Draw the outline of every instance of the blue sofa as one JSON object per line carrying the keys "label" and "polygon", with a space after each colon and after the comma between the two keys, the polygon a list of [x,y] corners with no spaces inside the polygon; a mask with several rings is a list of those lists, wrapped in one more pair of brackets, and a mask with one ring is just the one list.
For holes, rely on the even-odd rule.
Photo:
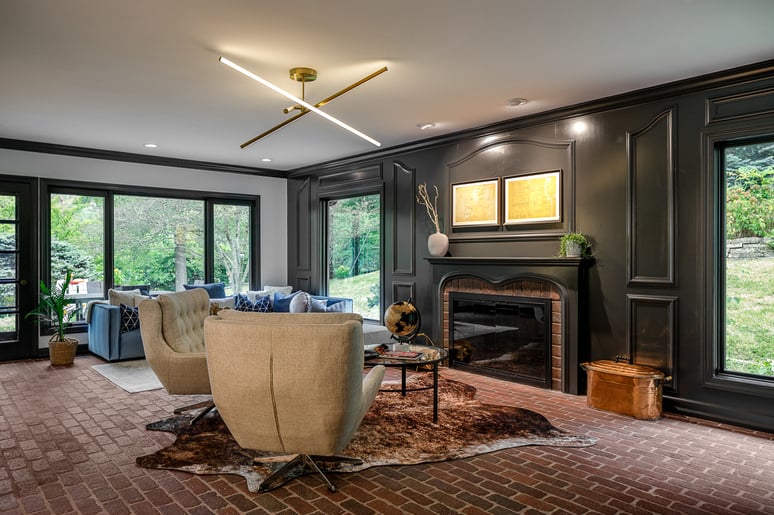
{"label": "blue sofa", "polygon": [[[322,300],[326,302],[326,307],[342,302],[343,306],[340,312],[353,312],[353,299],[347,298],[314,295],[310,295],[311,298],[315,300]],[[227,308],[234,309],[235,304],[233,296],[224,298],[210,297],[210,302],[218,304],[219,308]],[[248,292],[245,294],[251,302],[255,302],[257,292]],[[274,305],[274,301],[277,297],[272,293],[272,308]],[[287,305],[285,305],[285,309],[280,311],[287,311]],[[282,297],[287,297],[292,294],[287,295],[282,295]],[[294,294],[299,292],[293,292]]]}
{"label": "blue sofa", "polygon": [[[110,362],[124,360],[144,358],[144,350],[139,328],[121,334],[121,315],[119,306],[99,303],[94,303],[91,307],[90,321],[88,327],[88,348],[90,352]],[[344,303],[343,312],[353,312],[353,299],[345,298],[321,296],[312,296],[313,299],[325,300],[327,306],[340,302]],[[210,302],[216,302],[222,307],[226,306],[233,307],[233,296],[224,298],[210,298]]]}
{"label": "blue sofa", "polygon": [[144,358],[144,351],[139,328],[124,333],[120,333],[121,321],[120,307],[114,305],[97,303],[92,306],[88,328],[88,350],[108,361],[114,361]]}
{"label": "blue sofa", "polygon": [[327,300],[327,306],[340,302],[344,302],[344,312],[353,312],[353,299],[349,298],[330,297],[322,296],[318,296],[312,295],[312,298],[318,300]]}

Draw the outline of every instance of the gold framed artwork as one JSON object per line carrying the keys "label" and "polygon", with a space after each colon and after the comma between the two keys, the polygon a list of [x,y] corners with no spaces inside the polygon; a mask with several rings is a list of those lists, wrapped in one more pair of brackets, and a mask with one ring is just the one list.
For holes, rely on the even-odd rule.
{"label": "gold framed artwork", "polygon": [[452,184],[452,227],[499,225],[499,186],[500,182],[498,178],[489,180]]}
{"label": "gold framed artwork", "polygon": [[561,170],[508,177],[504,179],[504,224],[508,225],[557,222],[561,221],[562,197]]}

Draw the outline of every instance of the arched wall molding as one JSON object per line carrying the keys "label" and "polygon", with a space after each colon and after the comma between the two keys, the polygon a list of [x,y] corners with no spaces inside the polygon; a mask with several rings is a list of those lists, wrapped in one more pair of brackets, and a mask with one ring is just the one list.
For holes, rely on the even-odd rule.
{"label": "arched wall molding", "polygon": [[[498,178],[501,183],[498,207],[502,214],[505,199],[502,184],[503,178],[557,170],[562,172],[561,200],[562,206],[562,217],[560,222],[538,223],[519,225],[500,225],[485,227],[449,227],[447,231],[451,242],[514,241],[545,240],[558,240],[562,234],[576,231],[576,183],[575,140],[569,139],[555,140],[519,137],[507,137],[484,144],[446,165],[449,186],[447,192],[450,200],[446,208],[446,219],[451,221],[452,209],[452,184],[487,178]],[[540,148],[540,153],[531,151]]]}
{"label": "arched wall molding", "polygon": [[312,207],[311,178],[306,178],[296,193],[296,203],[298,207],[298,213],[296,217],[296,269],[300,272],[311,272],[312,233],[310,229],[310,222]]}
{"label": "arched wall molding", "polygon": [[627,183],[627,279],[629,285],[651,285],[674,286],[676,282],[675,272],[676,214],[675,140],[676,106],[657,114],[643,129],[627,134],[627,160],[628,164]]}
{"label": "arched wall molding", "polygon": [[[391,252],[392,274],[411,276],[415,275],[416,251],[416,208],[415,197],[399,194],[394,194],[392,200],[392,235],[393,239]],[[410,167],[399,161],[393,161],[393,192],[416,191],[416,169]]]}
{"label": "arched wall molding", "polygon": [[574,145],[575,140],[550,140],[538,138],[510,137],[494,140],[485,144],[456,160],[447,164],[447,168],[455,168],[477,157],[485,152],[491,151],[498,147],[513,145],[532,145],[544,148],[562,150]]}

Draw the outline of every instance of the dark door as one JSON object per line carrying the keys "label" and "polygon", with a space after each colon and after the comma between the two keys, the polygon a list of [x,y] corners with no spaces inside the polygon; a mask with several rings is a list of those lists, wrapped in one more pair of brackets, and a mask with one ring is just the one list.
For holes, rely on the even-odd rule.
{"label": "dark door", "polygon": [[36,288],[33,273],[33,244],[35,232],[33,194],[33,181],[18,182],[0,179],[0,361],[37,357],[37,326],[23,316],[34,307]]}

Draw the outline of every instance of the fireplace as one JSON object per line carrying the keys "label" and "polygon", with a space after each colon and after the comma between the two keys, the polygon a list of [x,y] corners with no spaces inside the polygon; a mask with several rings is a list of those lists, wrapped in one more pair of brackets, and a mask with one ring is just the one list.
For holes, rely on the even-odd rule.
{"label": "fireplace", "polygon": [[[433,281],[437,288],[433,301],[435,308],[433,332],[441,342],[442,346],[455,354],[450,361],[451,366],[468,368],[471,372],[484,373],[573,394],[585,394],[586,381],[579,364],[589,359],[589,335],[587,309],[588,268],[594,261],[576,258],[540,257],[440,257],[428,259],[433,271]],[[488,356],[483,349],[477,349],[468,362],[461,349],[467,344],[456,342],[451,327],[450,317],[454,310],[454,298],[464,300],[456,310],[472,310],[464,304],[471,299],[503,304],[515,302],[523,304],[525,317],[533,316],[532,324],[538,320],[537,311],[544,311],[540,318],[546,325],[537,331],[544,338],[542,354],[535,353],[529,374],[525,370],[509,371],[505,365],[493,362],[509,352],[516,352],[523,346],[525,351],[537,347],[535,334],[527,343],[497,355]],[[509,332],[510,323],[496,321],[494,327],[502,326],[503,332]],[[491,352],[496,353],[503,349],[497,338]],[[529,361],[525,352],[515,360]],[[476,345],[485,339],[476,336]],[[503,313],[516,309],[510,306]],[[471,362],[493,360],[483,363]]]}
{"label": "fireplace", "polygon": [[475,293],[453,292],[449,296],[449,344],[450,366],[544,388],[551,388],[551,299]]}

